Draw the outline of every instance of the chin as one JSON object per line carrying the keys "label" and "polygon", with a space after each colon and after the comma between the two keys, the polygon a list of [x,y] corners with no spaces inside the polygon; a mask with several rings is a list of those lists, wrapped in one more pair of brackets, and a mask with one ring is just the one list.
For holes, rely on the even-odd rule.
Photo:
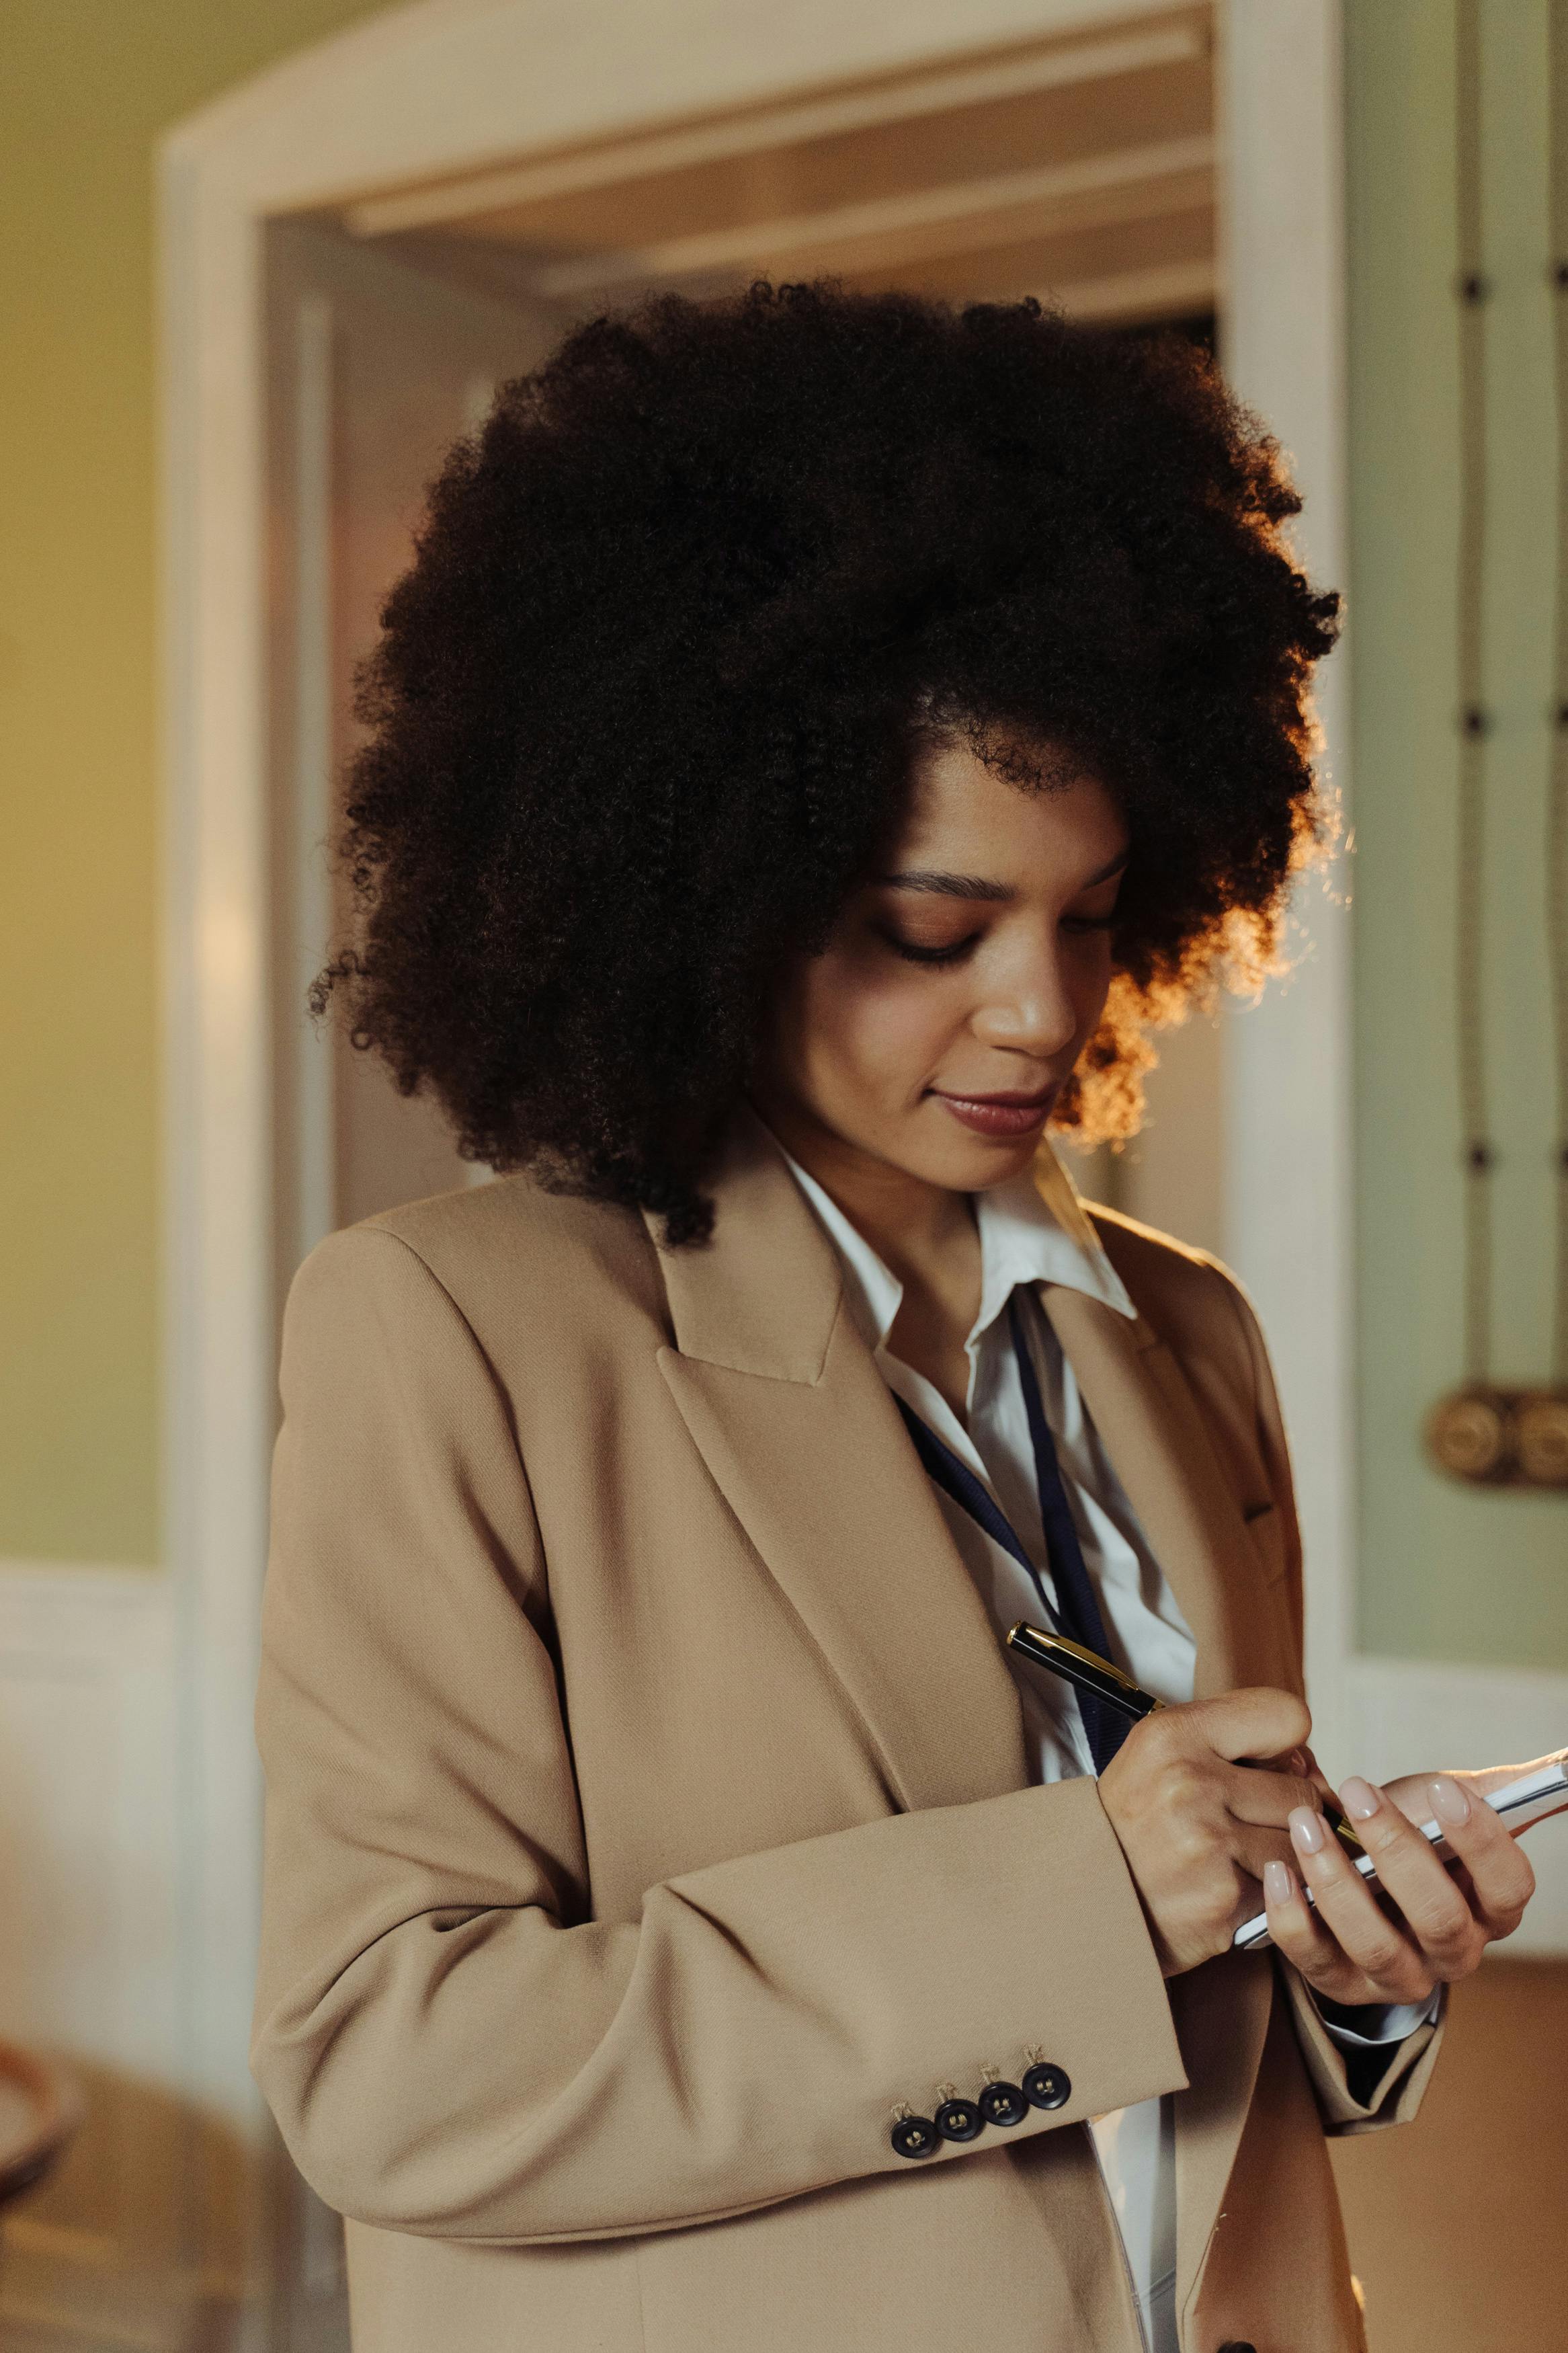
{"label": "chin", "polygon": [[1044,1125],[1021,1137],[988,1138],[965,1130],[945,1111],[938,1110],[936,1116],[951,1132],[928,1134],[902,1163],[910,1172],[953,1191],[974,1192],[990,1189],[1032,1169],[1044,1135]]}

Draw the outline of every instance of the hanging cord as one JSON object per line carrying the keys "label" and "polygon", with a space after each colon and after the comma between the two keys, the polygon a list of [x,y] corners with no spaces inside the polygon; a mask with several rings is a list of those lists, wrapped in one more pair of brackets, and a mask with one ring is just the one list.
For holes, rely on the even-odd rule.
{"label": "hanging cord", "polygon": [[1552,976],[1556,1084],[1554,1157],[1556,1166],[1555,1271],[1551,1377],[1554,1387],[1568,1388],[1568,8],[1556,0],[1550,12],[1551,72],[1551,204],[1554,328],[1557,460],[1557,514],[1552,753],[1548,797],[1545,879],[1547,941]]}
{"label": "hanging cord", "polygon": [[1476,1387],[1489,1382],[1491,1356],[1491,1175],[1496,1156],[1489,1133],[1483,992],[1484,947],[1485,746],[1489,717],[1483,701],[1482,602],[1486,512],[1485,313],[1489,289],[1482,269],[1481,144],[1479,0],[1457,0],[1456,152],[1460,470],[1457,616],[1458,724],[1456,988],[1458,1095],[1464,1142],[1464,1352],[1466,1378]]}

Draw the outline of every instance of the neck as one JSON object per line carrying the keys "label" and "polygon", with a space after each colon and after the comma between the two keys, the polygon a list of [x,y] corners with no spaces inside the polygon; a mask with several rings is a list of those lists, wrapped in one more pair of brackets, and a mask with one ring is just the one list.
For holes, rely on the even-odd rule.
{"label": "neck", "polygon": [[975,1221],[971,1196],[932,1183],[868,1153],[832,1131],[802,1107],[772,1102],[762,1107],[768,1124],[794,1158],[816,1180],[901,1282],[929,1284],[937,1268],[951,1269],[955,1261],[977,1267]]}

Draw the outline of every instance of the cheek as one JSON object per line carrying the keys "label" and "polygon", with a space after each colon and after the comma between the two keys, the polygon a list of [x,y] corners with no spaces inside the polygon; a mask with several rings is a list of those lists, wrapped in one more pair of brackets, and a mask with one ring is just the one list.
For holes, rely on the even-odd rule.
{"label": "cheek", "polygon": [[1079,1026],[1087,1038],[1098,1029],[1114,974],[1110,934],[1098,932],[1086,936],[1072,975],[1072,992]]}
{"label": "cheek", "polygon": [[943,976],[910,968],[906,973],[879,958],[875,964],[829,951],[808,968],[800,991],[797,1034],[802,1071],[824,1082],[834,1077],[906,1095],[921,1088],[963,1016],[955,1001],[958,993]]}

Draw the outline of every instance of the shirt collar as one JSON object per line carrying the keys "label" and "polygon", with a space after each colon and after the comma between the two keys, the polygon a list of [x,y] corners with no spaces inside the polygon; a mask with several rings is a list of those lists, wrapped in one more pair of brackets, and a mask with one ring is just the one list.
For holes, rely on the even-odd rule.
{"label": "shirt collar", "polygon": [[[1137,1313],[1067,1174],[1047,1143],[1043,1143],[1034,1170],[974,1197],[982,1255],[982,1293],[979,1312],[965,1346],[972,1352],[1007,1304],[1015,1287],[1044,1282],[1078,1290],[1131,1319]],[[834,1243],[844,1269],[852,1310],[868,1343],[879,1350],[886,1342],[901,1303],[902,1284],[824,1188],[780,1145],[784,1159]]]}

